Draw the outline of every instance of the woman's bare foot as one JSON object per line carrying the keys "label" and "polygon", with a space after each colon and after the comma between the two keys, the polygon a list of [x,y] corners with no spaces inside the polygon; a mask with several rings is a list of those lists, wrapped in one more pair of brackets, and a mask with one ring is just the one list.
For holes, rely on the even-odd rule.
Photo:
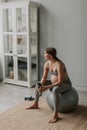
{"label": "woman's bare foot", "polygon": [[48,122],[50,123],[54,123],[57,122],[58,118],[58,114],[54,115]]}
{"label": "woman's bare foot", "polygon": [[38,104],[36,101],[34,104],[26,108],[26,110],[31,109],[39,109]]}

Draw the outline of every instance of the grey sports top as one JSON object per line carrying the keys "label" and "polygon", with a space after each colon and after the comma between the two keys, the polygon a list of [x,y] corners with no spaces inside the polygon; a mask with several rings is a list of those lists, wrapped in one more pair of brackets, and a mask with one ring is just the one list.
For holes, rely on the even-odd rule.
{"label": "grey sports top", "polygon": [[[58,76],[58,70],[57,69],[54,71],[49,71],[50,74]],[[66,72],[66,68],[64,66],[63,72],[64,70],[64,74]]]}
{"label": "grey sports top", "polygon": [[58,76],[58,72],[57,69],[54,71],[49,71],[50,74]]}
{"label": "grey sports top", "polygon": [[[49,73],[53,75],[58,76],[58,70],[57,69],[54,71],[49,71]],[[68,76],[66,79],[64,79],[63,83],[67,83],[71,84],[71,82]],[[64,66],[64,74],[66,72],[66,68]]]}
{"label": "grey sports top", "polygon": [[[58,76],[58,72],[57,69],[54,71],[49,71],[49,73],[53,75]],[[64,79],[63,83],[66,83],[71,84],[71,82],[68,76],[66,79]]]}

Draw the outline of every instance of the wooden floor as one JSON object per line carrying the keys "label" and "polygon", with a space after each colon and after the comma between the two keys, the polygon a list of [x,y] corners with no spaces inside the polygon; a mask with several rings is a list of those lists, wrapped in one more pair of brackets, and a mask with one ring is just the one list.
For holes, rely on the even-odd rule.
{"label": "wooden floor", "polygon": [[[33,96],[34,98],[34,94],[35,88],[28,88],[14,85],[6,84],[4,84],[0,82],[0,113],[5,111],[11,108],[12,107],[13,107],[18,104],[22,102],[23,102],[25,97]],[[79,104],[86,106],[87,106],[87,92],[79,91],[78,89],[79,99]],[[46,92],[42,95],[45,96],[46,96]]]}

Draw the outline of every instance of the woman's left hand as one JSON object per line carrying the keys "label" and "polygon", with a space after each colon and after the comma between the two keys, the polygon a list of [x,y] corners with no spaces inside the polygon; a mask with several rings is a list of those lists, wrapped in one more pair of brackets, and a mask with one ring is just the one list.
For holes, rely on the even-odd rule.
{"label": "woman's left hand", "polygon": [[43,92],[47,90],[48,88],[45,86],[41,86],[38,90],[40,91],[38,92]]}

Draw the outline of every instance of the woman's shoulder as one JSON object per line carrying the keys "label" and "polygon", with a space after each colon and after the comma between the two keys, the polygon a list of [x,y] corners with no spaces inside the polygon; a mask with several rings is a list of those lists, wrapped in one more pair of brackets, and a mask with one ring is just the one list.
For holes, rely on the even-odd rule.
{"label": "woman's shoulder", "polygon": [[46,68],[49,68],[49,62],[47,60],[44,65]]}
{"label": "woman's shoulder", "polygon": [[56,65],[61,66],[65,66],[63,62],[59,61],[58,62],[57,60]]}
{"label": "woman's shoulder", "polygon": [[57,67],[61,68],[65,68],[65,64],[63,62],[57,61],[56,63]]}

